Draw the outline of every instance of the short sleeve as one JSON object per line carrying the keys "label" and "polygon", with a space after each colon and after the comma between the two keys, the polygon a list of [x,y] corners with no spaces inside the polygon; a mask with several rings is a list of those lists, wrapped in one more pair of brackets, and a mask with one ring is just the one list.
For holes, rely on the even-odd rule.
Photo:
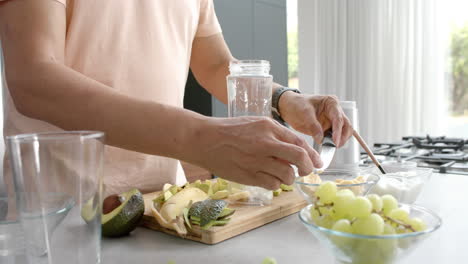
{"label": "short sleeve", "polygon": [[217,34],[222,32],[221,27],[218,20],[215,12],[213,0],[201,0],[200,7],[200,14],[198,26],[196,34],[196,37],[206,37]]}

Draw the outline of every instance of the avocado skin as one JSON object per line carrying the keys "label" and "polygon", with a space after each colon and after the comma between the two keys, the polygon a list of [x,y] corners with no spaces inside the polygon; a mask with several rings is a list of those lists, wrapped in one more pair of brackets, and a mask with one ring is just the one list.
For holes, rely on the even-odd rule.
{"label": "avocado skin", "polygon": [[220,215],[218,216],[218,220],[220,219],[224,219],[232,215],[233,213],[234,215],[235,209],[227,208],[228,207],[224,208]]}
{"label": "avocado skin", "polygon": [[201,213],[200,218],[201,218],[200,222],[200,226],[202,227],[206,225],[211,221],[217,219],[223,210],[227,205],[227,202],[223,200],[207,200],[205,206],[201,209]]}
{"label": "avocado skin", "polygon": [[210,221],[218,219],[221,214],[227,205],[228,203],[223,200],[206,200],[197,202],[192,205],[189,211],[189,216],[201,219],[200,220],[200,226],[202,227],[208,224]]}
{"label": "avocado skin", "polygon": [[[144,202],[142,193],[135,189],[123,194],[126,200],[122,205],[124,205],[115,209],[110,214],[114,213],[115,215],[105,223],[102,223],[102,235],[106,237],[119,237],[127,235],[137,227],[144,213]],[[115,210],[120,210],[120,212],[115,213]]]}
{"label": "avocado skin", "polygon": [[204,201],[200,201],[195,203],[190,207],[189,214],[189,216],[199,218],[201,217],[201,211],[204,205]]}

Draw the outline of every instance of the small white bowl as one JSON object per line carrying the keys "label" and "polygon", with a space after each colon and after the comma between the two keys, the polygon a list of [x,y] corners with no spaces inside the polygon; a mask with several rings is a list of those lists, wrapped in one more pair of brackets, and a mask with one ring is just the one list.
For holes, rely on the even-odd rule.
{"label": "small white bowl", "polygon": [[402,170],[398,172],[394,172],[388,173],[384,175],[380,175],[380,180],[370,191],[370,193],[374,193],[379,195],[383,195],[388,194],[393,195],[399,202],[408,204],[412,204],[416,201],[423,189],[426,183],[429,181],[433,171],[432,169],[422,168],[409,168],[411,169]]}

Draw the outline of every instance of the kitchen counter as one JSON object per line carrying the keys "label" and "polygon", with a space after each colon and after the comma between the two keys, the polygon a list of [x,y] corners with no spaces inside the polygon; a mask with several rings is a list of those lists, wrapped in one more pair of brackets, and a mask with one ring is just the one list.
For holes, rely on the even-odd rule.
{"label": "kitchen counter", "polygon": [[[230,263],[253,264],[260,264],[265,257],[274,257],[279,264],[293,264],[318,263],[323,264],[334,263],[332,256],[318,242],[301,223],[299,217],[295,214],[239,236],[212,246],[202,244],[142,228],[138,228],[130,236],[117,239],[104,239],[102,253],[104,263],[166,264],[171,260],[177,264],[200,263],[213,263],[226,264]],[[465,263],[468,259],[468,176],[445,174],[434,174],[416,203],[434,211],[441,216],[443,220],[442,227],[433,234],[405,259],[401,263],[407,264],[414,263]]]}

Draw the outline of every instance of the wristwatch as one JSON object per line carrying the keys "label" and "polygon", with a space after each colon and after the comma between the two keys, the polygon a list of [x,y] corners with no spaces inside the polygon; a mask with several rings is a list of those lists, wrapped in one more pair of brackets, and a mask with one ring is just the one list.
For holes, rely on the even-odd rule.
{"label": "wristwatch", "polygon": [[282,87],[275,90],[272,96],[272,114],[273,118],[282,124],[287,126],[286,122],[282,119],[280,112],[279,106],[279,102],[280,98],[285,92],[290,91],[300,94],[301,92],[300,90],[286,87]]}

